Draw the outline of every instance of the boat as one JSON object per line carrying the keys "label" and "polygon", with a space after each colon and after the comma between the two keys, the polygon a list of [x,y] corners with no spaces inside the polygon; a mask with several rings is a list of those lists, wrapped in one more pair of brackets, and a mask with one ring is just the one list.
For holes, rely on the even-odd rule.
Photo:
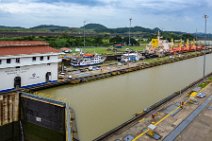
{"label": "boat", "polygon": [[147,44],[145,52],[146,53],[145,57],[150,58],[152,58],[148,56],[154,56],[161,57],[167,54],[168,53],[169,53],[170,48],[174,45],[173,41],[171,42],[169,42],[166,40],[161,39],[164,37],[160,36],[160,32],[158,30],[158,34],[157,38],[153,38],[149,44]]}
{"label": "boat", "polygon": [[126,53],[121,56],[121,62],[124,63],[130,62],[134,62],[144,59],[144,56],[143,58],[142,54],[135,52],[131,53]]}
{"label": "boat", "polygon": [[78,67],[88,66],[101,64],[102,63],[106,60],[106,57],[98,54],[92,54],[87,53],[83,54],[79,55],[81,56],[76,56],[71,58],[71,66]]}

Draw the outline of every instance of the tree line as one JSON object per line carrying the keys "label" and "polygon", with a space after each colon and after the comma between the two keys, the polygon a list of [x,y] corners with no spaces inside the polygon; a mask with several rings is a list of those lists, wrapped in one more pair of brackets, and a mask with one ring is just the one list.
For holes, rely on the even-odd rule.
{"label": "tree line", "polygon": [[[69,34],[62,34],[64,35],[56,36],[36,36],[16,37],[8,37],[0,38],[0,40],[27,40],[31,41],[36,40],[45,41],[49,43],[50,45],[51,46],[55,48],[68,47],[83,47],[84,45],[84,37],[71,37],[67,35]],[[129,45],[129,37],[125,37],[118,35],[114,37],[112,37],[109,35],[104,35],[106,36],[92,37],[85,37],[85,46],[101,47],[99,46],[105,47],[112,46],[116,44],[120,44]],[[130,44],[133,46],[138,46],[142,43],[146,43],[150,42],[152,38],[156,38],[157,36],[157,34],[147,34],[141,37],[133,37],[133,35],[130,39]],[[188,39],[192,41],[195,37],[189,34],[183,34],[179,35],[174,33],[164,32],[162,34],[163,39],[168,39],[166,40],[171,41],[172,39],[176,40],[180,40],[181,39],[185,41]],[[145,42],[144,40],[145,38]]]}

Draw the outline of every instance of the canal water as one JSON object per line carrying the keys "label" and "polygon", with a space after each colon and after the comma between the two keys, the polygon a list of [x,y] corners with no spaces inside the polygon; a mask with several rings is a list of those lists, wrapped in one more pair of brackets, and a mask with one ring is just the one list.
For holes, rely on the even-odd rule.
{"label": "canal water", "polygon": [[[142,112],[143,109],[166,97],[176,91],[178,91],[193,82],[199,79],[203,76],[203,57],[195,58],[174,63],[155,67],[109,78],[82,84],[73,86],[69,85],[53,88],[41,91],[40,95],[54,99],[63,101],[68,102],[75,111],[76,115],[77,123],[77,127],[79,132],[79,136],[81,141],[90,141],[96,138],[106,132],[114,128],[133,117],[137,113]],[[212,54],[208,54],[206,58],[206,74],[212,73]]]}

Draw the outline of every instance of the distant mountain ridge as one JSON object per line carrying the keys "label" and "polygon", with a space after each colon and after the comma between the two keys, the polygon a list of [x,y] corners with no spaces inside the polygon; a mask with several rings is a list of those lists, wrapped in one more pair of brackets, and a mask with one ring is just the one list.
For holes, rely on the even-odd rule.
{"label": "distant mountain ridge", "polygon": [[[109,28],[103,25],[95,23],[89,23],[91,24],[86,24],[84,28],[84,25],[83,27],[75,28],[65,26],[51,25],[39,25],[34,27],[26,28],[22,27],[18,27],[2,26],[0,24],[0,31],[5,30],[18,31],[16,30],[25,31],[33,31],[37,30],[38,31],[55,32],[69,32],[73,31],[73,29],[78,32],[83,31],[85,27],[87,33],[88,31],[99,33],[103,32],[114,33],[125,33],[129,32],[129,28],[127,27]],[[150,29],[151,28],[146,28],[139,26],[134,26],[136,27],[131,27],[131,32],[148,32],[153,33],[159,31],[157,30],[162,31],[158,28]]]}
{"label": "distant mountain ridge", "polygon": [[51,25],[40,25],[33,27],[29,28],[29,30],[32,30],[45,31],[58,32],[63,31],[69,31],[70,29],[70,28],[65,26]]}
{"label": "distant mountain ridge", "polygon": [[26,30],[26,28],[22,27],[18,27],[4,26],[0,25],[0,31],[3,30],[15,30],[13,31],[22,30]]}
{"label": "distant mountain ridge", "polygon": [[[33,27],[28,28],[20,27],[2,26],[0,24],[0,32],[3,31],[12,31],[29,32],[51,32],[59,32],[82,33],[85,28],[87,34],[88,33],[128,33],[129,31],[129,27],[125,27],[109,28],[101,24],[94,23],[90,23],[82,27],[71,27],[55,25],[40,25]],[[144,33],[157,34],[158,31],[162,31],[160,28],[157,27],[153,29],[143,27],[139,26],[133,26],[135,27],[131,27],[131,33]],[[164,32],[179,34],[187,34],[189,33],[178,31],[163,31]],[[205,35],[204,33],[191,33],[191,35],[203,38]],[[208,38],[212,38],[212,34],[207,34]]]}

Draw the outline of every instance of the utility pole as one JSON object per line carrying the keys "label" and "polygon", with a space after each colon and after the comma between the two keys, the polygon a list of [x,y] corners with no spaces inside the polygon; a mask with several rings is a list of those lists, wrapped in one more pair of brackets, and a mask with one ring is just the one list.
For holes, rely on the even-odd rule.
{"label": "utility pole", "polygon": [[84,39],[84,49],[85,47],[85,27],[86,21],[82,22],[84,23],[83,33]]}
{"label": "utility pole", "polygon": [[195,37],[197,43],[197,32],[198,32],[196,27],[196,30]]}
{"label": "utility pole", "polygon": [[130,37],[131,39],[130,31],[131,33],[131,28],[132,18],[129,18],[129,23],[130,21],[129,28],[129,46],[131,46],[131,42]]}
{"label": "utility pole", "polygon": [[196,52],[198,43],[197,40],[197,29],[196,27],[195,39],[194,43],[195,49],[195,54]]}
{"label": "utility pole", "polygon": [[[207,34],[207,23],[208,15],[204,15],[205,23],[205,48],[206,50],[206,46]],[[206,57],[205,52],[204,50],[204,54],[203,65],[203,79],[205,76],[205,71],[206,67],[205,69],[206,65],[205,67],[206,63]]]}

